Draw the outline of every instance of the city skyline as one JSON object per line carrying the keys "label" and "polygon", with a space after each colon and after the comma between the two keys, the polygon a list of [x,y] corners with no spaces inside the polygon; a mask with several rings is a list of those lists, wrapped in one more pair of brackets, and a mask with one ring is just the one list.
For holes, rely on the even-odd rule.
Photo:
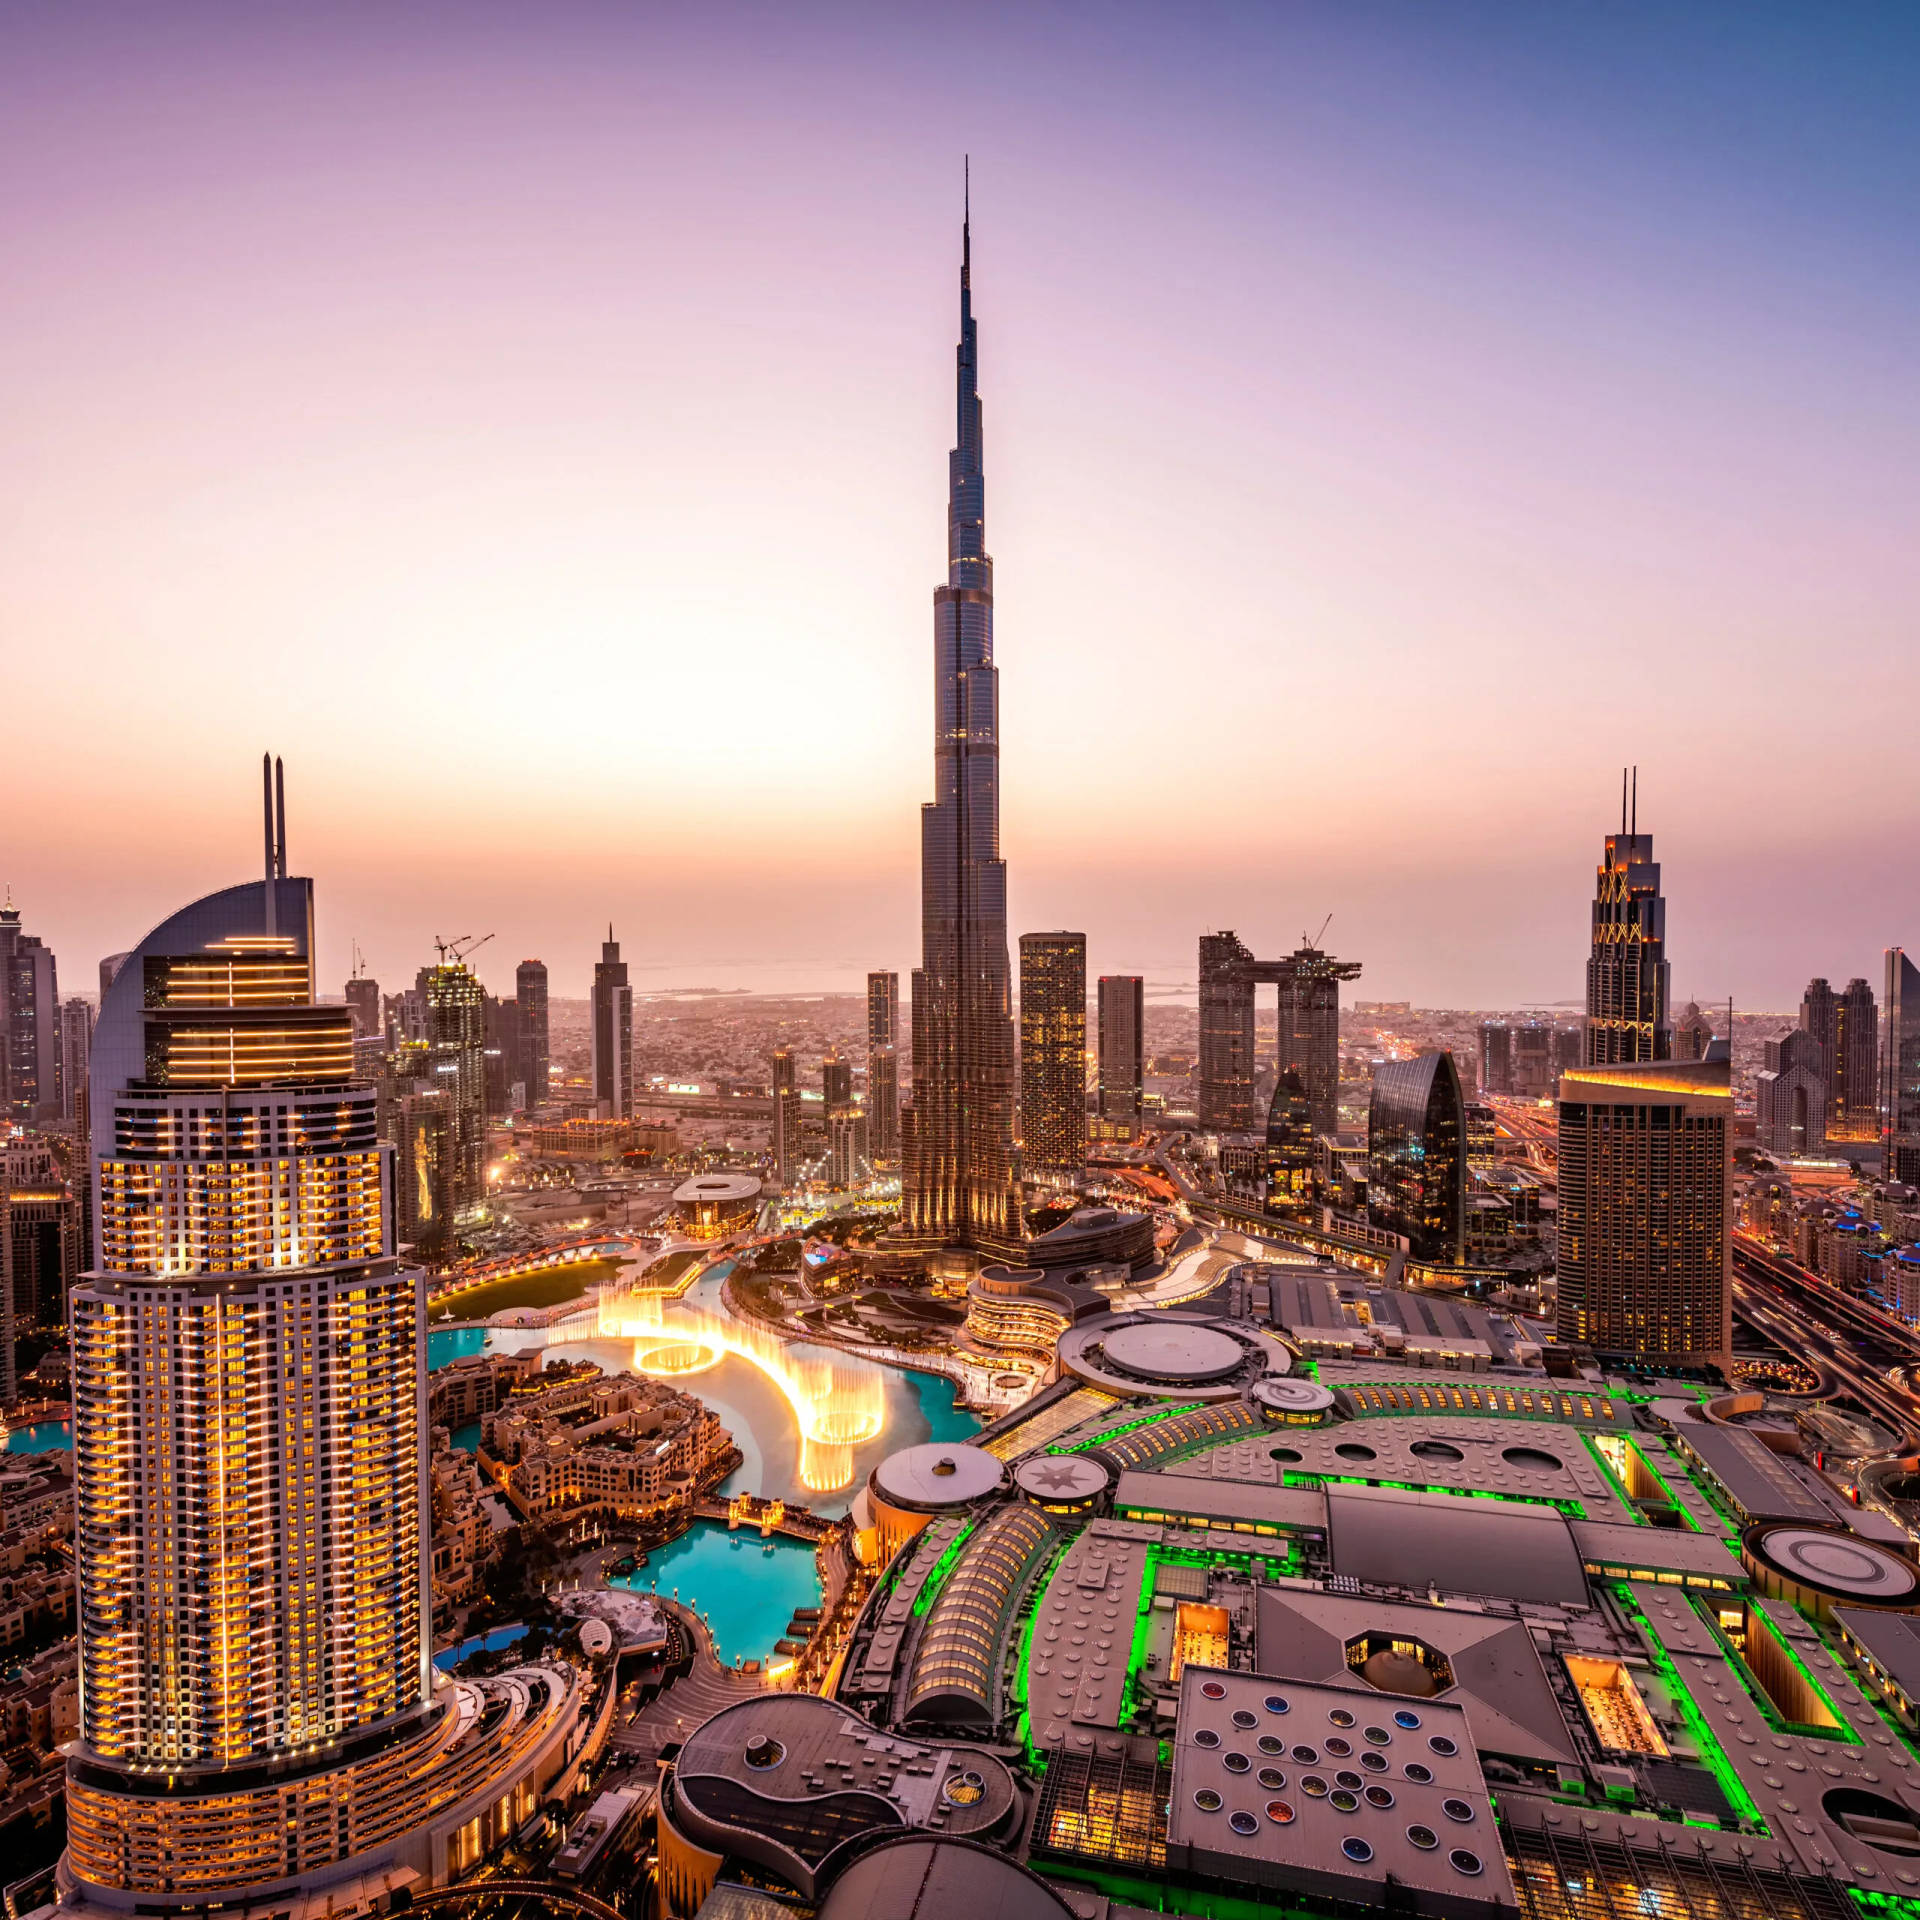
{"label": "city skyline", "polygon": [[[1008,689],[1010,924],[1085,928],[1092,966],[1188,979],[1195,931],[1237,925],[1265,952],[1325,917],[1381,997],[1484,1008],[1578,997],[1565,934],[1584,914],[1578,872],[1621,760],[1639,761],[1674,900],[1676,995],[1789,1010],[1809,975],[1876,977],[1908,871],[1907,799],[1834,705],[1799,711],[1793,810],[1747,777],[1804,651],[1868,684],[1899,662],[1912,587],[1908,255],[1885,241],[1915,138],[1893,115],[1914,40],[1886,22],[1809,40],[1779,19],[1727,40],[1697,18],[1475,37],[1303,11],[1280,26],[1225,13],[1169,66],[1167,35],[997,21],[986,36],[1034,81],[1008,93],[970,76],[939,130],[903,110],[939,50],[916,28],[864,43],[843,16],[748,47],[725,20],[653,35],[581,6],[564,55],[495,21],[467,36],[452,74],[430,17],[370,48],[324,10],[296,28],[187,9],[165,42],[44,18],[3,27],[10,90],[0,155],[42,194],[1,214],[23,297],[0,314],[0,394],[21,431],[1,592],[29,706],[64,711],[84,660],[96,772],[0,873],[74,981],[170,904],[251,870],[219,741],[299,706],[304,865],[338,875],[319,936],[322,987],[346,978],[354,938],[380,978],[409,977],[441,934],[484,917],[502,958],[542,957],[561,997],[582,997],[597,926],[631,923],[635,987],[843,982],[910,963],[923,664],[918,646],[943,394],[923,351],[943,312],[958,149],[971,145],[995,287],[999,546],[1023,640]],[[858,757],[859,782],[787,784],[746,750],[739,716],[683,728],[717,655],[803,738],[828,729]],[[138,804],[139,735],[159,723],[184,749],[167,810]],[[1579,697],[1595,656],[1663,691],[1623,723]],[[1151,543],[1107,474],[1144,461],[1167,480]],[[810,468],[805,496],[751,473],[732,421]],[[26,738],[17,774],[29,791],[65,791],[51,738]],[[1406,937],[1466,893],[1484,903],[1471,935]],[[1284,760],[1294,798],[1285,813],[1245,803]],[[1059,117],[1035,95],[1070,70],[1081,90]],[[1289,706],[1250,697],[1280,654]],[[1863,886],[1864,819],[1892,857]],[[124,670],[136,656],[173,663],[164,685]],[[1199,850],[1179,830],[1190,811],[1216,823]]]}

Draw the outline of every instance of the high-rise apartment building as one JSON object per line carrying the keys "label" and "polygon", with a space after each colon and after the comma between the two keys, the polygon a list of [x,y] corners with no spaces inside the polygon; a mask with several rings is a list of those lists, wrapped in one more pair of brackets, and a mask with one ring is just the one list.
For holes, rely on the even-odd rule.
{"label": "high-rise apartment building", "polygon": [[1755,1077],[1757,1142],[1772,1153],[1792,1156],[1816,1154],[1824,1147],[1830,1082],[1831,1046],[1822,1044],[1814,1032],[1802,1027],[1764,1045],[1764,1069]]}
{"label": "high-rise apartment building", "polygon": [[1330,1134],[1338,1129],[1339,987],[1361,973],[1360,963],[1337,960],[1309,943],[1281,960],[1259,961],[1233,931],[1202,935],[1199,944],[1199,1066],[1198,1117],[1203,1128],[1229,1132],[1249,1132],[1255,1124],[1255,997],[1258,984],[1278,986],[1277,1071],[1298,1073],[1319,1131]]}
{"label": "high-rise apartment building", "polygon": [[1631,813],[1624,775],[1622,832],[1606,836],[1591,917],[1591,950],[1587,968],[1585,1060],[1588,1065],[1652,1062],[1672,1057],[1672,1034],[1669,1026],[1670,972],[1664,949],[1664,902],[1660,889],[1660,869],[1653,857],[1652,836],[1637,833],[1637,775]]}
{"label": "high-rise apartment building", "polygon": [[394,1228],[398,1245],[415,1258],[435,1265],[449,1259],[456,1249],[454,1184],[457,1164],[452,1095],[417,1077],[387,1098],[380,1135],[393,1148]]}
{"label": "high-rise apartment building", "polygon": [[1673,1031],[1672,1058],[1684,1061],[1699,1061],[1705,1059],[1714,1036],[1711,1024],[1697,1002],[1690,1001],[1679,1017]]}
{"label": "high-rise apartment building", "polygon": [[853,1101],[852,1063],[835,1047],[831,1047],[821,1062],[822,1087],[824,1111],[829,1118],[834,1112],[852,1108]]}
{"label": "high-rise apartment building", "polygon": [[592,1073],[595,1104],[601,1118],[629,1118],[633,1111],[633,1072],[632,1049],[633,1003],[627,968],[610,925],[601,960],[594,966],[591,1007]]}
{"label": "high-rise apartment building", "polygon": [[311,881],[287,877],[282,809],[268,799],[266,879],[197,900],[147,935],[109,990],[96,1029],[90,1102],[98,1197],[95,1267],[71,1295],[73,1447],[80,1721],[67,1767],[63,1906],[126,1912],[371,1910],[400,1878],[433,1884],[500,1831],[503,1795],[516,1823],[538,1789],[528,1742],[543,1715],[488,1709],[477,1692],[437,1691],[430,1660],[423,1276],[393,1259],[372,1088],[353,1083],[350,1014],[314,1000]]}
{"label": "high-rise apartment building", "polygon": [[0,910],[0,1119],[27,1125],[59,1119],[64,1111],[60,1077],[59,1008],[55,957],[40,938],[24,932],[21,914],[9,895]]}
{"label": "high-rise apartment building", "polygon": [[829,1183],[837,1187],[852,1187],[868,1179],[870,1171],[869,1134],[866,1114],[857,1107],[843,1106],[831,1112],[828,1119]]}
{"label": "high-rise apartment building", "polygon": [[16,1340],[31,1331],[52,1331],[64,1325],[69,1291],[79,1265],[78,1208],[65,1165],[45,1136],[0,1137],[0,1404],[17,1396]]}
{"label": "high-rise apartment building", "polygon": [[484,999],[486,1106],[491,1117],[504,1118],[527,1104],[521,1074],[523,1050],[518,999],[487,995]]}
{"label": "high-rise apartment building", "polygon": [[1813,1062],[1821,1073],[1832,1077],[1837,1059],[1838,1019],[1838,999],[1825,977],[1817,977],[1809,981],[1800,1005],[1800,1029],[1809,1036],[1814,1049]]}
{"label": "high-rise apartment building", "polygon": [[1084,933],[1057,931],[1025,934],[1019,940],[1020,1113],[1023,1166],[1029,1176],[1074,1173],[1085,1168],[1087,1153],[1086,1070],[1086,945]]}
{"label": "high-rise apartment building", "polygon": [[897,1159],[900,1147],[900,1119],[898,1047],[900,1042],[899,975],[888,970],[868,973],[867,1080],[866,1106],[869,1122],[869,1144],[873,1157],[884,1160]]}
{"label": "high-rise apartment building", "polygon": [[1303,1084],[1296,1072],[1288,1071],[1278,1075],[1266,1122],[1266,1211],[1286,1218],[1307,1219],[1317,1212],[1318,1134]]}
{"label": "high-rise apartment building", "polygon": [[1099,976],[1097,991],[1098,1077],[1099,1113],[1107,1138],[1134,1139],[1142,1125],[1144,1092],[1144,977],[1136,975]]}
{"label": "high-rise apartment building", "polygon": [[1882,1173],[1886,1180],[1920,1186],[1920,972],[1900,947],[1892,947],[1885,955],[1884,1024],[1879,1105],[1883,1148]]}
{"label": "high-rise apartment building", "polygon": [[956,369],[957,434],[949,460],[948,579],[935,592],[935,799],[922,808],[922,961],[912,987],[913,1104],[903,1119],[902,1238],[906,1244],[1013,1255],[1025,1242],[1014,1157],[1015,1055],[1006,918],[1006,875],[999,842],[998,680],[993,647],[992,563],[986,549],[982,417],[978,391],[977,337],[970,292],[970,222],[965,222],[961,277],[961,330]]}
{"label": "high-rise apartment building", "polygon": [[1512,1076],[1512,1029],[1504,1023],[1488,1022],[1479,1027],[1480,1063],[1479,1083],[1482,1093],[1509,1094],[1513,1091]]}
{"label": "high-rise apartment building", "polygon": [[352,1016],[356,1039],[379,1035],[383,1032],[382,1001],[378,980],[357,971],[345,984],[344,1000]]}
{"label": "high-rise apartment building", "polygon": [[527,1108],[536,1110],[550,1099],[550,1042],[548,970],[540,959],[523,960],[516,969],[516,1001],[518,1005],[521,1052],[518,1075],[525,1083]]}
{"label": "high-rise apartment building", "polygon": [[58,1019],[59,1082],[62,1096],[61,1119],[71,1122],[85,1110],[92,1037],[95,1015],[91,1004],[77,996],[60,1003]]}
{"label": "high-rise apartment building", "polygon": [[1703,1366],[1731,1352],[1731,1259],[1729,1207],[1733,1109],[1729,1064],[1724,1059],[1699,1063],[1651,1062],[1576,1068],[1561,1077],[1558,1092],[1558,1326],[1561,1339],[1585,1342],[1602,1352],[1666,1365]]}
{"label": "high-rise apartment building", "polygon": [[1872,988],[1862,977],[1854,977],[1836,1000],[1834,1048],[1835,1059],[1830,1091],[1828,1134],[1832,1139],[1856,1142],[1878,1139],[1878,1012]]}
{"label": "high-rise apartment building", "polygon": [[1453,1056],[1442,1049],[1382,1064],[1374,1069],[1369,1110],[1367,1208],[1373,1226],[1406,1237],[1411,1258],[1424,1263],[1459,1265],[1463,1259],[1468,1181],[1465,1101]]}
{"label": "high-rise apartment building", "polygon": [[777,1179],[783,1186],[792,1185],[801,1166],[803,1118],[802,1096],[797,1077],[795,1057],[791,1048],[776,1049],[772,1057],[773,1154]]}
{"label": "high-rise apartment building", "polygon": [[476,1224],[484,1217],[486,1202],[487,1096],[485,993],[480,981],[462,961],[445,961],[422,971],[420,987],[427,1005],[427,1084],[450,1097],[449,1197],[456,1229]]}

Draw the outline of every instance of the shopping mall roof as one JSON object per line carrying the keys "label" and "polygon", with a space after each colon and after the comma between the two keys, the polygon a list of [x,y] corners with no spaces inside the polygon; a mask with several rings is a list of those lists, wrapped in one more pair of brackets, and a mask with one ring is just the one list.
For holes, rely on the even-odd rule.
{"label": "shopping mall roof", "polygon": [[675,1189],[671,1199],[678,1205],[708,1204],[743,1204],[760,1196],[763,1184],[757,1175],[717,1173],[701,1173],[690,1178]]}
{"label": "shopping mall roof", "polygon": [[1523,1602],[1581,1606],[1589,1604],[1583,1565],[1564,1517],[1552,1507],[1334,1483],[1326,1486],[1332,1559],[1335,1571],[1370,1585],[1430,1588],[1442,1593],[1497,1596]]}

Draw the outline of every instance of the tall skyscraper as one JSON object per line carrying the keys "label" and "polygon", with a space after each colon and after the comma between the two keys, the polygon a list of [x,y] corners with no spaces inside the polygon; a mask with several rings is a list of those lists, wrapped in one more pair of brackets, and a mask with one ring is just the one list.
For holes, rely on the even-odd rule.
{"label": "tall skyscraper", "polygon": [[1055,931],[1020,936],[1020,1104],[1023,1165],[1029,1175],[1079,1172],[1086,1165],[1087,1137],[1086,1090],[1086,945],[1084,933]]}
{"label": "tall skyscraper", "polygon": [[1249,1132],[1255,1125],[1254,1057],[1255,995],[1258,984],[1278,986],[1277,1069],[1299,1074],[1319,1132],[1334,1133],[1338,1126],[1339,985],[1360,975],[1360,963],[1337,960],[1307,943],[1283,960],[1259,961],[1232,930],[1201,936],[1199,947],[1199,1119],[1203,1128],[1226,1132]]}
{"label": "tall skyscraper", "polygon": [[1653,1062],[1576,1068],[1561,1077],[1558,1092],[1558,1325],[1561,1338],[1589,1343],[1601,1352],[1672,1365],[1702,1366],[1731,1352],[1731,1263],[1729,1199],[1733,1112],[1729,1065],[1724,1059],[1699,1063]]}
{"label": "tall skyscraper", "polygon": [[852,1063],[843,1056],[837,1047],[830,1047],[821,1064],[824,1115],[830,1117],[834,1112],[850,1108],[853,1104],[852,1081]]}
{"label": "tall skyscraper", "polygon": [[1838,1055],[1838,999],[1824,976],[1811,979],[1803,994],[1800,1010],[1800,1029],[1810,1036],[1815,1052],[1813,1058],[1818,1070],[1830,1079],[1834,1072]]}
{"label": "tall skyscraper", "polygon": [[1144,981],[1138,975],[1111,975],[1098,978],[1097,1003],[1099,1114],[1109,1137],[1136,1138],[1142,1126],[1144,1087]]}
{"label": "tall skyscraper", "polygon": [[777,1178],[783,1186],[792,1184],[798,1172],[802,1157],[802,1098],[797,1079],[795,1058],[791,1048],[776,1049],[772,1057],[773,1153]]}
{"label": "tall skyscraper", "polygon": [[1202,1129],[1239,1133],[1252,1128],[1254,1112],[1254,991],[1258,962],[1233,930],[1200,935],[1198,960],[1199,1040],[1197,1111]]}
{"label": "tall skyscraper", "polygon": [[356,1037],[368,1037],[381,1034],[383,1025],[381,995],[378,980],[357,971],[345,984],[344,1000],[353,1018]]}
{"label": "tall skyscraper", "polygon": [[595,964],[592,989],[591,1026],[593,1084],[596,1106],[604,1118],[626,1118],[633,1114],[633,1077],[632,1044],[633,1004],[628,972],[610,926],[600,962]]}
{"label": "tall skyscraper", "polygon": [[1465,1101],[1452,1053],[1439,1050],[1381,1064],[1374,1070],[1369,1111],[1367,1203],[1371,1223],[1385,1231],[1405,1236],[1415,1261],[1459,1266],[1464,1254],[1467,1183]]}
{"label": "tall skyscraper", "polygon": [[268,1895],[284,1910],[318,1911],[305,1895],[331,1888],[341,1912],[364,1912],[401,1871],[443,1879],[474,1814],[497,1832],[490,1810],[532,1759],[527,1732],[433,1687],[425,1458],[425,1301],[422,1275],[393,1260],[372,1089],[353,1082],[350,1014],[314,1000],[311,881],[286,876],[283,811],[269,801],[266,878],[197,900],[147,935],[107,993],[96,1032],[90,1100],[98,1199],[96,1266],[71,1296],[73,1449],[80,1720],[67,1768],[67,1890],[90,1912],[228,1909]]}
{"label": "tall skyscraper", "polygon": [[1479,1027],[1480,1059],[1480,1086],[1483,1093],[1506,1094],[1513,1092],[1512,1061],[1512,1029],[1504,1023],[1488,1022]]}
{"label": "tall skyscraper", "polygon": [[1014,1042],[1006,919],[1006,875],[999,843],[997,684],[992,631],[992,565],[985,545],[982,419],[977,387],[977,341],[970,294],[970,222],[965,222],[961,279],[961,335],[957,356],[957,442],[949,461],[948,580],[935,591],[935,799],[922,808],[923,957],[912,984],[913,1103],[905,1121],[901,1236],[910,1244],[1013,1255],[1025,1240],[1014,1163]]}
{"label": "tall skyscraper", "polygon": [[1664,954],[1664,902],[1660,890],[1660,869],[1653,859],[1652,836],[1637,833],[1637,769],[1630,803],[1625,774],[1621,833],[1606,837],[1592,911],[1591,952],[1587,968],[1585,1060],[1587,1065],[1643,1063],[1671,1058],[1669,967]]}
{"label": "tall skyscraper", "polygon": [[1307,1219],[1317,1212],[1316,1182],[1318,1136],[1303,1083],[1297,1073],[1290,1070],[1278,1074],[1266,1121],[1266,1211],[1284,1217]]}
{"label": "tall skyscraper", "polygon": [[59,1070],[59,1009],[55,957],[42,940],[23,931],[21,914],[9,894],[0,910],[0,1117],[28,1125],[59,1118],[63,1107]]}
{"label": "tall skyscraper", "polygon": [[75,1193],[61,1160],[43,1135],[0,1139],[0,1403],[11,1402],[17,1396],[16,1340],[31,1330],[51,1331],[64,1325],[69,1289],[80,1264]]}
{"label": "tall skyscraper", "polygon": [[450,1168],[448,1190],[455,1228],[476,1224],[485,1216],[486,1194],[487,1100],[485,996],[481,983],[463,962],[445,960],[421,973],[421,990],[426,1000],[428,1085],[449,1095]]}
{"label": "tall skyscraper", "polygon": [[486,1103],[489,1116],[502,1119],[524,1105],[524,1090],[521,1079],[523,1050],[518,999],[488,995],[484,996]]}
{"label": "tall skyscraper", "polygon": [[1884,1179],[1920,1185],[1920,972],[1900,947],[1892,947],[1885,955],[1884,1030],[1881,1058],[1880,1114],[1882,1131]]}
{"label": "tall skyscraper", "polygon": [[523,960],[516,969],[516,998],[520,1011],[521,1058],[518,1075],[525,1083],[528,1109],[540,1108],[550,1097],[550,1043],[548,970],[539,959]]}
{"label": "tall skyscraper", "polygon": [[1756,1138],[1761,1146],[1779,1155],[1817,1154],[1825,1144],[1830,1075],[1830,1048],[1822,1045],[1815,1033],[1803,1027],[1765,1044],[1764,1068],[1756,1077]]}
{"label": "tall skyscraper", "polygon": [[867,1106],[870,1150],[876,1159],[897,1159],[900,1147],[900,1123],[898,1050],[901,1034],[899,1015],[899,975],[892,971],[875,971],[868,974]]}
{"label": "tall skyscraper", "polygon": [[1336,960],[1315,946],[1304,945],[1287,957],[1279,983],[1278,1070],[1297,1072],[1305,1090],[1317,1132],[1328,1136],[1338,1131],[1340,983],[1360,976],[1360,963]]}
{"label": "tall skyscraper", "polygon": [[1711,1024],[1697,1002],[1690,1001],[1674,1026],[1671,1057],[1684,1061],[1700,1061],[1707,1057],[1708,1049],[1714,1037]]}
{"label": "tall skyscraper", "polygon": [[62,1119],[71,1122],[78,1117],[84,1121],[87,1101],[87,1081],[90,1065],[91,1043],[95,1017],[93,1007],[85,1000],[74,996],[63,1002],[59,1010],[59,1082],[62,1094]]}
{"label": "tall skyscraper", "polygon": [[1878,1138],[1878,1013],[1873,991],[1864,978],[1854,977],[1836,1001],[1835,1052],[1828,1129],[1831,1138],[1859,1142]]}

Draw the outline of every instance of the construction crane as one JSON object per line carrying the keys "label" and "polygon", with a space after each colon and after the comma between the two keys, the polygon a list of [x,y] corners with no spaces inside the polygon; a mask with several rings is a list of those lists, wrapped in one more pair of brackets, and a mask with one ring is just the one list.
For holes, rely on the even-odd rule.
{"label": "construction crane", "polygon": [[1331,911],[1326,917],[1317,933],[1310,937],[1303,932],[1303,948],[1318,951],[1333,917]]}
{"label": "construction crane", "polygon": [[490,933],[476,938],[470,935],[460,936],[450,941],[441,939],[437,934],[434,941],[442,966],[448,964],[450,958],[455,963],[463,963],[467,956],[492,939],[494,935]]}

